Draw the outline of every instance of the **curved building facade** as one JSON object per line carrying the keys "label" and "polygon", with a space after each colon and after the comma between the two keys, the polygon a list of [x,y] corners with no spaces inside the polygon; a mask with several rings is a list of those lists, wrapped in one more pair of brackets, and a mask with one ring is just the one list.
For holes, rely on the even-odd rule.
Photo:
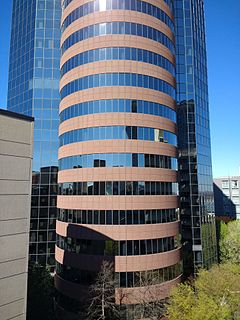
{"label": "curved building facade", "polygon": [[171,0],[126,1],[122,0],[66,0],[61,3],[63,7],[61,49],[62,51],[60,91],[61,95],[59,137],[60,141],[59,156],[59,192],[58,201],[59,215],[56,228],[57,232],[56,257],[57,264],[55,282],[59,293],[58,304],[61,309],[79,312],[81,303],[85,299],[88,286],[92,284],[104,260],[113,261],[117,280],[116,297],[117,304],[119,291],[126,293],[122,302],[131,309],[143,299],[144,288],[139,286],[139,274],[157,274],[157,281],[151,289],[153,294],[148,295],[148,299],[154,299],[154,294],[164,298],[168,296],[170,288],[181,280],[181,260],[179,238],[177,171],[177,141],[175,87],[175,46],[173,13]]}

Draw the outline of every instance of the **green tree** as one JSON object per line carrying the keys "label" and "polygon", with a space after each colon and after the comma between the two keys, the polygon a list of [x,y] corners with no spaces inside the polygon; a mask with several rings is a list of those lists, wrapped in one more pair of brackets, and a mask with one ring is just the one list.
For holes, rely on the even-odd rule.
{"label": "green tree", "polygon": [[238,220],[230,222],[224,226],[221,226],[220,243],[220,258],[221,262],[228,262],[238,264],[240,264],[240,221]]}
{"label": "green tree", "polygon": [[169,320],[177,320],[181,319],[186,320],[240,320],[240,266],[231,264],[215,265],[210,271],[201,270],[197,279],[190,283],[181,284],[175,288],[173,290],[167,306],[167,316]]}
{"label": "green tree", "polygon": [[48,270],[44,267],[38,264],[33,265],[35,266],[30,267],[28,274],[28,291],[27,314],[27,320],[55,320],[54,313],[54,305],[53,301],[54,293],[54,282],[53,278]]}

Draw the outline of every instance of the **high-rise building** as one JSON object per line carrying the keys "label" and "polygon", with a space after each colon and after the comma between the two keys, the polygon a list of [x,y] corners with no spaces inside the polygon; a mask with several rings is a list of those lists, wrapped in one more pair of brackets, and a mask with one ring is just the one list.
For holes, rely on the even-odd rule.
{"label": "high-rise building", "polygon": [[55,234],[55,222],[57,213],[56,204],[58,161],[57,157],[58,143],[58,133],[59,83],[60,73],[59,69],[60,59],[60,34],[61,0],[13,0],[11,41],[9,67],[8,110],[35,117],[32,197],[30,244],[30,262],[37,262],[54,266]]}
{"label": "high-rise building", "polygon": [[[57,301],[59,308],[79,312],[86,296],[86,288],[92,283],[104,260],[114,261],[115,274],[118,281],[116,293],[120,291],[124,294],[123,302],[129,312],[143,299],[144,290],[139,283],[139,279],[145,274],[158,276],[158,283],[149,289],[159,297],[164,298],[169,295],[169,289],[181,280],[181,258],[180,253],[177,184],[177,140],[175,92],[175,56],[173,4],[172,0],[158,1],[131,1],[97,0],[86,3],[78,0],[63,0],[61,51],[61,72],[60,91],[61,95],[59,136],[60,140],[59,157],[59,192],[58,201],[59,215],[57,223],[56,272],[55,281],[59,296]],[[146,299],[154,299],[148,293]],[[66,312],[62,319],[67,319]]]}
{"label": "high-rise building", "polygon": [[0,213],[0,316],[1,320],[17,319],[26,320],[27,288],[28,254],[29,244],[30,209],[31,201],[31,178],[33,143],[33,118],[21,115],[0,109],[0,202],[1,206]]}
{"label": "high-rise building", "polygon": [[174,0],[176,31],[176,44],[177,54],[176,65],[178,117],[177,118],[178,129],[179,165],[179,180],[180,214],[182,224],[183,262],[184,271],[186,275],[194,274],[199,267],[210,267],[213,263],[217,262],[217,253],[214,208],[213,186],[209,121],[208,85],[207,78],[207,65],[205,35],[204,6],[204,0]]}
{"label": "high-rise building", "polygon": [[224,219],[240,219],[240,176],[229,176],[227,177],[219,177],[214,179],[214,195],[215,205],[216,217]]}

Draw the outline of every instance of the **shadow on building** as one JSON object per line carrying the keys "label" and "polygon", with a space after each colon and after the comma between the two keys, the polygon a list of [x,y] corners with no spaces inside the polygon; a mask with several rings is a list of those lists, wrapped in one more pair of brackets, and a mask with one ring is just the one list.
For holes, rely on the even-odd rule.
{"label": "shadow on building", "polygon": [[221,189],[214,183],[213,182],[214,198],[215,207],[216,223],[216,233],[217,237],[218,257],[220,263],[220,240],[221,236],[222,222],[227,223],[231,221],[236,220],[237,215],[236,210],[236,206],[229,197],[225,195]]}
{"label": "shadow on building", "polygon": [[[67,239],[67,243],[61,242],[60,238],[61,238],[60,234],[57,234],[56,264],[55,285],[57,290],[56,297],[56,315],[58,320],[72,320],[85,319],[86,315],[86,307],[89,301],[90,288],[95,282],[97,276],[101,269],[104,260],[105,261],[115,263],[115,258],[117,249],[114,245],[114,240],[99,232],[84,226],[71,224],[68,224],[65,232],[57,228],[57,233],[64,234],[64,238]],[[77,239],[76,243],[72,243],[72,239]],[[72,253],[70,248],[74,248]]]}
{"label": "shadow on building", "polygon": [[226,195],[223,192],[214,182],[213,185],[214,194],[215,210],[216,220],[221,220],[227,222],[231,220],[235,220],[237,215],[236,210],[236,206],[230,198]]}
{"label": "shadow on building", "polygon": [[29,250],[30,260],[29,259],[30,264],[38,263],[49,266],[52,272],[54,270],[55,262],[55,231],[57,212],[56,204],[58,189],[57,177],[58,173],[58,166],[41,167],[39,171],[32,172],[32,186],[31,209],[30,232],[30,246]]}
{"label": "shadow on building", "polygon": [[[153,283],[150,279],[144,281],[144,276],[141,272],[136,273],[134,279],[134,272],[128,272],[123,270],[131,264],[131,260],[127,263],[127,256],[124,254],[130,249],[126,241],[115,241],[112,231],[112,226],[106,226],[103,233],[99,231],[97,226],[90,228],[86,226],[62,223],[57,222],[56,230],[57,234],[55,288],[57,289],[56,300],[56,314],[58,320],[77,320],[86,319],[86,313],[87,307],[91,301],[94,294],[93,287],[96,288],[96,279],[102,269],[103,263],[105,261],[112,263],[113,267],[107,265],[105,272],[101,272],[100,282],[105,284],[107,291],[107,301],[118,306],[120,314],[116,318],[112,311],[107,308],[109,313],[106,319],[122,319],[127,320],[140,319],[136,313],[143,312],[140,310],[142,301],[154,302],[156,298],[164,300],[168,297],[171,289],[175,282],[170,282],[180,278],[178,274],[177,279],[175,275],[168,279],[163,279],[158,273],[158,279],[162,281]],[[110,275],[113,271],[115,280],[111,279]],[[98,288],[99,300],[102,298]],[[137,308],[135,306],[140,303]]]}
{"label": "shadow on building", "polygon": [[178,124],[179,134],[178,138],[179,152],[178,166],[179,182],[180,210],[181,230],[183,249],[183,255],[184,277],[186,278],[198,272],[198,268],[210,268],[217,260],[216,231],[214,213],[214,201],[212,181],[210,138],[204,147],[205,157],[203,157],[199,151],[203,147],[199,145],[196,137],[198,129],[196,124],[195,117],[197,106],[194,99],[180,101],[178,104]]}

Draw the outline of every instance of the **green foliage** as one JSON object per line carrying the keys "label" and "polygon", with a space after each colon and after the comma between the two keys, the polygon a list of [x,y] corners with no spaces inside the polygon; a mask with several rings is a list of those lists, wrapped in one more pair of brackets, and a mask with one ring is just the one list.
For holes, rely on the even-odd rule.
{"label": "green foliage", "polygon": [[48,270],[44,267],[40,265],[36,264],[30,268],[28,275],[28,291],[27,314],[27,320],[55,320],[54,313],[54,305],[53,301],[54,293],[54,282],[53,278]]}
{"label": "green foliage", "polygon": [[221,262],[228,262],[238,264],[240,264],[240,222],[238,219],[237,221],[233,221],[228,223],[229,224],[221,224],[220,239],[220,256]]}
{"label": "green foliage", "polygon": [[240,319],[240,266],[231,264],[225,264],[223,265],[215,266],[209,271],[201,270],[198,277],[195,282],[182,284],[173,289],[167,308],[167,314],[168,320],[234,320]]}
{"label": "green foliage", "polygon": [[228,232],[228,228],[227,223],[223,222],[225,221],[220,221],[220,237],[223,239],[227,236]]}

